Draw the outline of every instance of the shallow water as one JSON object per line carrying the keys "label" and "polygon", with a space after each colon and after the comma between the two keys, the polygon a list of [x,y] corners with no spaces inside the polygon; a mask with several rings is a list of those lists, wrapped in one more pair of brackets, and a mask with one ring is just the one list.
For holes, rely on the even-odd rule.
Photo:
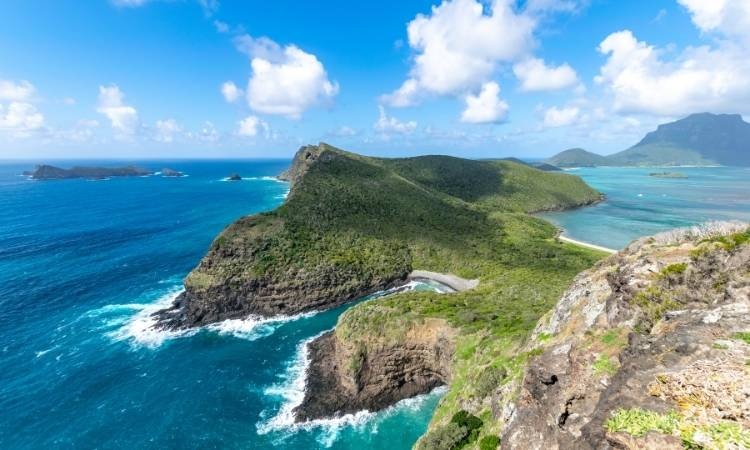
{"label": "shallow water", "polygon": [[[345,307],[318,313],[272,320],[255,318],[225,322],[187,333],[149,332],[149,313],[167,303],[179,293],[182,279],[199,260],[221,228],[243,215],[271,209],[281,203],[289,188],[271,177],[286,168],[289,161],[162,161],[141,163],[149,168],[171,167],[189,174],[184,178],[117,178],[96,182],[77,180],[34,182],[18,175],[30,164],[0,164],[0,412],[0,448],[263,448],[408,449],[423,432],[443,391],[438,390],[376,414],[364,414],[299,426],[290,425],[288,411],[300,400],[304,367],[304,342],[333,327]],[[242,173],[242,182],[223,182],[227,174]],[[436,289],[435,285],[415,284],[416,289]]]}
{"label": "shallow water", "polygon": [[[677,227],[689,226],[712,220],[737,220],[750,221],[750,168],[718,167],[652,168],[618,168],[602,167],[573,169],[567,172],[580,176],[589,184],[607,196],[606,201],[591,207],[567,211],[539,214],[565,229],[566,236],[606,247],[621,249],[634,239]],[[649,173],[665,171],[682,173],[688,176],[684,179],[651,177]]]}

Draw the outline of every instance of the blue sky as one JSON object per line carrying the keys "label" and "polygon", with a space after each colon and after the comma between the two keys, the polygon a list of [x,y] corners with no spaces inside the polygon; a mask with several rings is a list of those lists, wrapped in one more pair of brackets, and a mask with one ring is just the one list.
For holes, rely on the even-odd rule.
{"label": "blue sky", "polygon": [[750,113],[750,24],[750,0],[662,0],[640,1],[590,0],[478,0],[347,2],[188,0],[28,0],[0,3],[0,158],[288,157],[302,144],[325,141],[353,151],[386,156],[440,153],[471,157],[509,156],[542,157],[573,145],[608,154],[628,147],[661,123],[700,111]]}

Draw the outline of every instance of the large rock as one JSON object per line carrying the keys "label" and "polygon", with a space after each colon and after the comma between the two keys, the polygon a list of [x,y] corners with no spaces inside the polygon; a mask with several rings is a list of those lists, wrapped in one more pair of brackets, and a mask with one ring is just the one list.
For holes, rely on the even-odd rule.
{"label": "large rock", "polygon": [[[538,326],[528,348],[543,349],[542,353],[529,364],[512,401],[498,395],[495,411],[504,426],[502,449],[682,448],[682,440],[704,440],[708,448],[723,448],[707,430],[718,423],[750,431],[750,346],[737,333],[750,331],[750,247],[747,243],[746,225],[724,225],[708,229],[668,233],[637,241],[621,252],[580,275],[555,308]],[[680,425],[670,432],[642,429],[635,433],[628,433],[607,422],[618,413],[644,411],[665,417],[673,413]],[[719,232],[740,232],[734,238],[716,237]]]}
{"label": "large rock", "polygon": [[295,419],[300,422],[310,420],[338,416],[363,410],[378,411],[400,400],[428,392],[437,387],[450,382],[453,356],[457,331],[443,320],[429,319],[423,323],[417,324],[407,330],[401,342],[387,342],[378,338],[354,342],[343,339],[334,332],[327,333],[309,344],[311,363],[307,373],[305,399],[295,411]]}

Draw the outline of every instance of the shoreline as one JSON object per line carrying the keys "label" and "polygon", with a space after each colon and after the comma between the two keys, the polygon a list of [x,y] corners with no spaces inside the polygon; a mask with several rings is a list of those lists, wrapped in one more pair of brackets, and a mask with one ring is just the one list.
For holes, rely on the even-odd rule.
{"label": "shoreline", "polygon": [[413,270],[406,279],[416,281],[421,280],[428,280],[436,282],[446,286],[451,289],[457,292],[465,291],[475,288],[479,283],[479,279],[465,279],[452,274],[447,274],[421,270]]}
{"label": "shoreline", "polygon": [[563,235],[558,235],[557,238],[562,241],[568,243],[591,249],[605,252],[610,254],[614,254],[619,252],[619,250],[613,249],[582,241],[570,238]]}

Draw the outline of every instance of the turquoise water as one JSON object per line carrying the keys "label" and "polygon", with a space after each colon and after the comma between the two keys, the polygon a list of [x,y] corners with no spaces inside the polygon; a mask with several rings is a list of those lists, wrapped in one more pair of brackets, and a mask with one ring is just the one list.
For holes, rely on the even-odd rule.
{"label": "turquoise water", "polygon": [[[345,307],[316,314],[269,320],[228,321],[193,333],[174,334],[149,332],[149,313],[179,294],[182,278],[196,265],[218,231],[240,216],[273,208],[282,202],[288,186],[271,178],[287,166],[289,161],[143,162],[150,169],[169,167],[188,173],[186,178],[117,178],[105,181],[77,180],[34,182],[18,175],[32,164],[0,164],[0,426],[0,448],[115,448],[360,449],[408,449],[424,431],[442,391],[405,401],[379,414],[363,414],[296,427],[291,426],[289,411],[303,395],[304,343],[333,326]],[[234,171],[247,178],[234,184],[221,179]],[[436,289],[431,285],[417,284],[415,289]]]}
{"label": "turquoise water", "polygon": [[[563,228],[569,237],[616,249],[622,248],[634,239],[677,227],[689,226],[712,220],[737,220],[750,221],[750,168],[717,167],[663,168],[615,168],[603,167],[574,169],[568,172],[580,176],[589,184],[607,196],[606,201],[591,207],[568,211],[539,214]],[[684,179],[674,179],[651,177],[648,173],[665,171],[679,172],[689,176]]]}

